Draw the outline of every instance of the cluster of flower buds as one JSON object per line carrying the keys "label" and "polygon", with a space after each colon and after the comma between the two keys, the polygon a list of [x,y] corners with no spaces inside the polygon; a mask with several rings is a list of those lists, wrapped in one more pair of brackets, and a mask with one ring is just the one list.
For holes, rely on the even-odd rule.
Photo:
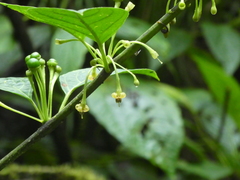
{"label": "cluster of flower buds", "polygon": [[[26,70],[26,75],[28,78],[32,87],[35,99],[37,103],[35,107],[39,115],[40,119],[44,122],[48,120],[52,117],[52,101],[53,91],[54,85],[60,74],[62,70],[55,59],[50,59],[46,62],[41,56],[38,52],[34,52],[30,55],[29,55],[25,58],[25,62],[28,68],[27,72]],[[45,69],[46,64],[47,66],[49,71],[49,77],[47,78],[45,70]]]}

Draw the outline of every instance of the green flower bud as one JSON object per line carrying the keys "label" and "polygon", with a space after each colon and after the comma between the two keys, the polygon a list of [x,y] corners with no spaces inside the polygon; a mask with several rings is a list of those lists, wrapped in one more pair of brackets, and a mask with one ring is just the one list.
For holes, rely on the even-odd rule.
{"label": "green flower bud", "polygon": [[215,3],[213,6],[212,4],[211,10],[211,14],[214,15],[217,13],[217,9]]}
{"label": "green flower bud", "polygon": [[45,65],[45,60],[41,58],[39,61],[42,66]]}
{"label": "green flower bud", "polygon": [[31,55],[29,55],[25,57],[25,62],[27,62],[31,57]]}
{"label": "green flower bud", "polygon": [[51,66],[52,67],[56,67],[58,63],[57,62],[55,59],[52,58],[47,61],[47,65],[50,67]]}
{"label": "green flower bud", "polygon": [[26,63],[28,68],[30,69],[34,69],[40,66],[41,65],[38,59],[34,58],[30,58]]}
{"label": "green flower bud", "polygon": [[130,41],[126,40],[122,40],[122,43],[125,48],[131,47],[129,46],[131,45]]}
{"label": "green flower bud", "polygon": [[136,78],[135,77],[134,82],[135,87],[138,87],[140,84],[139,80]]}
{"label": "green flower bud", "polygon": [[33,74],[31,70],[27,70],[26,72],[26,76],[29,77],[31,77]]}
{"label": "green flower bud", "polygon": [[41,57],[41,55],[37,52],[33,52],[30,56],[32,57],[30,58],[35,58],[39,60]]}
{"label": "green flower bud", "polygon": [[126,11],[130,12],[135,6],[132,2],[129,2],[125,8]]}
{"label": "green flower bud", "polygon": [[91,66],[95,66],[98,62],[97,58],[92,60],[91,59],[90,64]]}
{"label": "green flower bud", "polygon": [[55,68],[55,70],[57,73],[61,73],[62,69],[61,67],[57,65]]}
{"label": "green flower bud", "polygon": [[178,6],[180,10],[184,10],[186,8],[186,4],[185,4],[184,0],[181,0],[181,2],[179,2]]}

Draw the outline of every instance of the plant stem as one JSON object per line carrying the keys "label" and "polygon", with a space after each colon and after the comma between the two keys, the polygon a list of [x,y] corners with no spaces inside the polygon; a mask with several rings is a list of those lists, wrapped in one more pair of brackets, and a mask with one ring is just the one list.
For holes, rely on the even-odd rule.
{"label": "plant stem", "polygon": [[103,43],[102,44],[98,44],[101,55],[101,58],[103,62],[104,68],[107,73],[111,72],[110,71],[109,65],[107,61],[105,47]]}
{"label": "plant stem", "polygon": [[32,116],[23,112],[10,107],[11,106],[8,106],[5,104],[1,102],[0,101],[0,106],[4,108],[19,114],[27,117],[37,121],[41,123],[44,122],[42,120]]}
{"label": "plant stem", "polygon": [[[25,140],[18,146],[10,152],[4,157],[0,161],[0,170],[2,169],[21,155],[32,145],[51,132],[62,122],[63,118],[67,116],[73,110],[75,106],[82,98],[83,92],[80,92],[77,96],[72,99],[63,109],[48,121],[44,124],[35,132],[31,136]],[[159,32],[163,27],[174,19],[179,13],[184,12],[177,7],[179,6],[176,6],[171,9],[171,13],[166,14],[137,39],[137,41],[146,42]],[[112,67],[109,70],[109,72],[104,70],[100,72],[96,79],[94,79],[91,83],[87,85],[87,97],[96,90],[110,75],[113,70]],[[117,63],[121,63],[127,59],[137,51],[140,45],[133,45],[126,49],[114,59]],[[186,5],[187,5],[194,1],[192,0],[185,1]]]}

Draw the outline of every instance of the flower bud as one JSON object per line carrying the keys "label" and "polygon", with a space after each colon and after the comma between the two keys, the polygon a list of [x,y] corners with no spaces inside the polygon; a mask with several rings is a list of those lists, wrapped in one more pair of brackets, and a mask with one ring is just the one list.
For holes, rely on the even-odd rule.
{"label": "flower bud", "polygon": [[135,87],[138,87],[140,84],[139,80],[136,78],[135,77],[134,82]]}
{"label": "flower bud", "polygon": [[57,62],[55,59],[52,58],[48,60],[47,63],[48,67],[56,67],[58,63]]}
{"label": "flower bud", "polygon": [[126,11],[130,12],[135,6],[132,2],[128,2],[127,6],[125,8]]}
{"label": "flower bud", "polygon": [[55,72],[60,73],[61,73],[62,69],[58,64],[55,68]]}
{"label": "flower bud", "polygon": [[41,55],[37,52],[33,52],[30,56],[32,57],[30,58],[35,58],[39,60],[41,57]]}
{"label": "flower bud", "polygon": [[213,6],[212,4],[211,10],[211,14],[214,15],[217,13],[217,9],[215,3]]}
{"label": "flower bud", "polygon": [[29,77],[31,77],[33,74],[31,70],[27,70],[26,72],[26,76]]}
{"label": "flower bud", "polygon": [[30,58],[26,63],[28,68],[30,69],[34,69],[40,66],[41,65],[38,59],[34,58]]}
{"label": "flower bud", "polygon": [[27,62],[31,57],[31,55],[29,55],[25,57],[25,62]]}
{"label": "flower bud", "polygon": [[180,10],[184,10],[186,8],[186,4],[185,4],[184,0],[181,0],[181,2],[179,2],[178,6]]}

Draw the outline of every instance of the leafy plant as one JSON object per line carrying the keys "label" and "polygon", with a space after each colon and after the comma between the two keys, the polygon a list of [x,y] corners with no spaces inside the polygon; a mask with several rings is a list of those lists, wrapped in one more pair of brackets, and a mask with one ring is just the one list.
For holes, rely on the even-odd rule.
{"label": "leafy plant", "polygon": [[[163,170],[172,178],[176,177],[176,167],[186,172],[210,179],[219,179],[227,176],[233,172],[232,168],[225,168],[220,164],[207,161],[195,143],[184,137],[183,120],[177,102],[184,106],[188,111],[195,115],[199,109],[194,109],[190,96],[197,96],[197,92],[192,94],[188,92],[183,92],[173,87],[143,80],[136,78],[138,74],[149,76],[159,80],[155,71],[148,69],[127,69],[121,63],[133,54],[138,53],[140,47],[145,48],[153,59],[159,59],[158,53],[145,43],[161,30],[166,38],[169,34],[171,25],[176,22],[176,18],[179,12],[187,8],[192,1],[168,1],[166,8],[166,15],[159,20],[141,36],[136,40],[121,40],[116,43],[116,33],[127,18],[134,5],[130,3],[125,9],[120,9],[121,0],[116,0],[114,8],[93,8],[76,11],[72,10],[53,8],[39,8],[6,4],[1,4],[19,12],[34,20],[59,27],[73,35],[71,39],[57,39],[55,43],[60,44],[71,42],[81,42],[92,56],[91,67],[73,71],[60,75],[60,68],[54,59],[45,62],[40,55],[35,52],[26,57],[27,71],[27,78],[1,78],[1,89],[21,96],[28,100],[34,106],[40,118],[33,117],[1,103],[1,106],[43,123],[38,130],[11,153],[2,159],[0,163],[0,169],[24,152],[29,146],[54,129],[73,108],[80,112],[81,116],[91,108],[91,113],[97,118],[99,123],[124,146],[127,150],[144,158]],[[223,99],[226,91],[234,92],[238,89],[238,85],[234,80],[223,73],[221,69],[206,61],[211,59],[199,52],[192,50],[189,57],[195,61],[207,84],[220,104],[224,106],[227,98]],[[178,154],[183,144],[189,147],[202,158],[202,162],[195,166],[178,160]],[[65,94],[56,115],[52,116],[52,105],[53,87],[59,76],[60,86]],[[218,160],[225,165],[238,166],[235,160],[239,158],[234,148],[234,153],[221,157],[220,153],[227,153],[229,149],[223,142],[224,147],[216,155]],[[223,59],[216,52],[219,47],[213,45],[213,34],[210,30],[215,28],[206,23],[202,27],[210,46],[216,57],[223,64]],[[229,99],[228,111],[238,126],[238,114],[234,108],[238,103],[234,100],[239,95],[234,93]],[[195,10],[193,16],[193,21],[199,21],[201,16],[203,3],[195,0]],[[174,54],[178,54],[185,48],[190,47],[191,38],[183,38],[180,32],[181,38],[188,41]],[[216,172],[220,169],[224,172],[218,176],[202,170],[210,168],[214,168]],[[219,145],[211,139],[206,142],[210,149],[215,149]],[[81,86],[83,90],[77,96],[70,100],[71,95]],[[211,13],[215,15],[217,11],[215,1],[212,1]],[[226,65],[226,73],[232,73],[235,69]],[[120,107],[113,108],[112,96]],[[225,82],[218,87],[217,81],[218,77]],[[217,131],[211,134],[213,138],[219,138]],[[96,90],[96,92],[89,99],[87,104],[86,98]],[[133,80],[121,74],[129,73]],[[107,82],[105,79],[110,76],[116,77],[115,82],[111,77]],[[223,28],[237,37],[235,33],[227,28]],[[105,86],[98,88],[105,80]],[[210,75],[209,71],[213,71],[214,76]],[[115,91],[110,89],[116,85]],[[144,90],[136,88],[140,85]],[[173,52],[168,57],[174,56]],[[170,9],[170,5],[175,5]],[[46,72],[48,66],[49,73]],[[111,117],[116,117],[110,121]],[[237,54],[233,57],[238,58]]]}

